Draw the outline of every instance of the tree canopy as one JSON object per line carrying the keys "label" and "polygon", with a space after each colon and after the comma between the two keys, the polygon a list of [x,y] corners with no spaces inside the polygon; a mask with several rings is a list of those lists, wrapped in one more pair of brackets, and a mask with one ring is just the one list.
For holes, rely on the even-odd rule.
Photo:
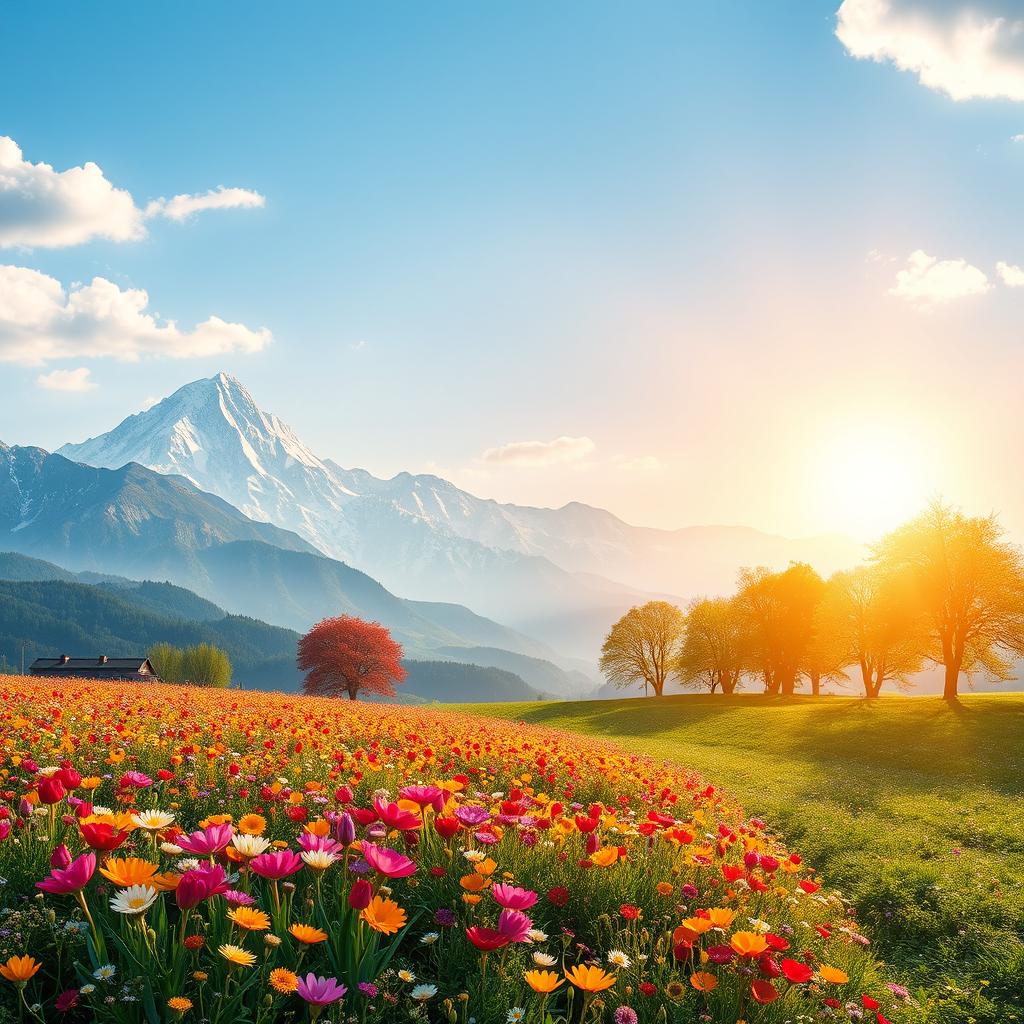
{"label": "tree canopy", "polygon": [[352,701],[363,695],[395,696],[394,684],[403,681],[407,671],[401,666],[402,648],[392,637],[388,629],[376,622],[367,622],[356,617],[345,615],[321,620],[298,641],[298,668],[306,674],[303,687],[306,694],[324,696],[348,696]]}
{"label": "tree canopy", "polygon": [[665,601],[651,601],[641,606],[632,608],[612,627],[603,644],[600,662],[601,670],[613,685],[622,689],[640,681],[657,696],[662,696],[668,677],[675,669],[677,655],[684,635],[686,617],[679,608]]}

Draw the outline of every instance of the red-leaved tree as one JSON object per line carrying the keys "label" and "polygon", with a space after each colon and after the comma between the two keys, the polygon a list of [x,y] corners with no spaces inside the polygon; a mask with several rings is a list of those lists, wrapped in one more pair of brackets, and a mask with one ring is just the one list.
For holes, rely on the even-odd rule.
{"label": "red-leaved tree", "polygon": [[376,622],[367,622],[356,617],[344,615],[322,620],[299,640],[297,661],[300,670],[306,672],[303,688],[306,694],[321,696],[339,696],[346,694],[355,701],[360,693],[395,697],[393,684],[403,680],[407,674],[401,664],[402,648],[392,637],[388,629]]}

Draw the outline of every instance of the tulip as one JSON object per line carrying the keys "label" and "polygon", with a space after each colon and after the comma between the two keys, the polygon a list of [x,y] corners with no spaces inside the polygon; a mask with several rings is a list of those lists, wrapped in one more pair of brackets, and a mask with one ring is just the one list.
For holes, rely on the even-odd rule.
{"label": "tulip", "polygon": [[45,879],[36,883],[36,887],[47,893],[61,895],[76,893],[83,889],[94,873],[96,868],[96,855],[92,851],[71,860],[65,868],[54,867],[50,875]]}
{"label": "tulip", "polygon": [[62,843],[55,848],[51,854],[49,861],[51,867],[63,870],[67,869],[72,861],[71,854],[66,845]]}
{"label": "tulip", "polygon": [[368,906],[372,899],[373,895],[373,887],[366,879],[359,879],[354,884],[349,894],[348,901],[350,906],[354,909],[361,910]]}
{"label": "tulip", "polygon": [[347,812],[342,812],[335,817],[333,825],[333,833],[338,842],[346,846],[350,845],[355,839],[355,825],[351,815]]}
{"label": "tulip", "polygon": [[40,802],[46,805],[53,805],[59,803],[65,797],[65,788],[58,774],[40,779],[37,788]]}
{"label": "tulip", "polygon": [[407,877],[415,873],[416,867],[414,862],[396,851],[386,848],[380,847],[368,842],[363,842],[363,855],[365,860],[375,871],[392,879]]}
{"label": "tulip", "polygon": [[224,870],[219,864],[190,870],[183,874],[177,885],[175,895],[178,906],[183,910],[189,910],[210,897],[227,890]]}

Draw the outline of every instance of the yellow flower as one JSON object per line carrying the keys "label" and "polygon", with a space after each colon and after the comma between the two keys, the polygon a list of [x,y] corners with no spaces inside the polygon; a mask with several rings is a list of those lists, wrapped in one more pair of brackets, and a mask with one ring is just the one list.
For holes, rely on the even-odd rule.
{"label": "yellow flower", "polygon": [[269,974],[269,981],[272,988],[279,993],[288,994],[296,991],[298,982],[297,975],[291,971],[284,968],[276,968]]}
{"label": "yellow flower", "polygon": [[266,913],[256,908],[241,906],[229,911],[227,917],[242,929],[248,931],[264,931],[270,928],[270,918]]}
{"label": "yellow flower", "polygon": [[182,1014],[192,1009],[193,1003],[189,998],[180,996],[175,996],[168,999],[167,1004],[169,1008]]}
{"label": "yellow flower", "polygon": [[267,825],[267,821],[263,816],[256,814],[246,814],[238,822],[238,831],[246,835],[261,835],[265,830]]}
{"label": "yellow flower", "polygon": [[556,973],[551,971],[532,970],[525,972],[524,977],[528,985],[536,992],[546,994],[552,992],[563,984],[564,982]]}
{"label": "yellow flower", "polygon": [[764,936],[748,931],[735,932],[730,941],[731,948],[740,956],[758,956],[768,948],[768,943]]}
{"label": "yellow flower", "polygon": [[394,901],[375,895],[370,904],[362,910],[360,917],[374,930],[386,935],[397,933],[406,924],[407,916],[404,910]]}
{"label": "yellow flower", "polygon": [[703,934],[712,929],[714,925],[710,918],[704,918],[693,917],[683,920],[683,926],[697,935]]}
{"label": "yellow flower", "polygon": [[708,972],[694,972],[690,978],[690,982],[694,989],[703,992],[709,992],[715,989],[718,983],[715,975]]}
{"label": "yellow flower", "polygon": [[822,980],[828,983],[837,984],[846,984],[849,980],[848,975],[840,969],[827,965],[823,965],[818,969],[818,973]]}
{"label": "yellow flower", "polygon": [[31,956],[11,956],[5,964],[0,964],[0,974],[7,980],[18,985],[24,985],[40,969],[41,964],[35,961]]}
{"label": "yellow flower", "polygon": [[240,966],[249,967],[253,965],[256,960],[256,955],[239,946],[232,944],[224,944],[219,947],[219,952],[229,963]]}
{"label": "yellow flower", "polygon": [[127,858],[112,858],[100,867],[100,873],[117,886],[123,888],[128,888],[135,885],[144,885],[149,884],[158,871],[159,865],[139,858],[129,857]]}
{"label": "yellow flower", "polygon": [[603,991],[613,986],[616,981],[616,976],[605,971],[601,968],[594,966],[576,965],[565,971],[565,976],[568,981],[581,990],[592,993]]}
{"label": "yellow flower", "polygon": [[314,944],[322,942],[328,938],[328,934],[324,931],[318,928],[309,925],[298,923],[294,923],[289,928],[289,932],[299,941],[306,944]]}

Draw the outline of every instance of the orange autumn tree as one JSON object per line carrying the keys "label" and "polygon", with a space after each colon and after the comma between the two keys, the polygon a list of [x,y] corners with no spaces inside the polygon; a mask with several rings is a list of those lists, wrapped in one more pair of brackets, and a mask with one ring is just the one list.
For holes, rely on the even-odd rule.
{"label": "orange autumn tree", "polygon": [[360,694],[392,697],[396,695],[393,684],[401,682],[407,674],[401,664],[402,648],[392,637],[388,629],[377,622],[368,622],[353,616],[344,615],[322,620],[299,640],[297,661],[299,669],[307,674],[302,687],[307,695],[337,697],[347,694],[350,700],[356,700]]}

